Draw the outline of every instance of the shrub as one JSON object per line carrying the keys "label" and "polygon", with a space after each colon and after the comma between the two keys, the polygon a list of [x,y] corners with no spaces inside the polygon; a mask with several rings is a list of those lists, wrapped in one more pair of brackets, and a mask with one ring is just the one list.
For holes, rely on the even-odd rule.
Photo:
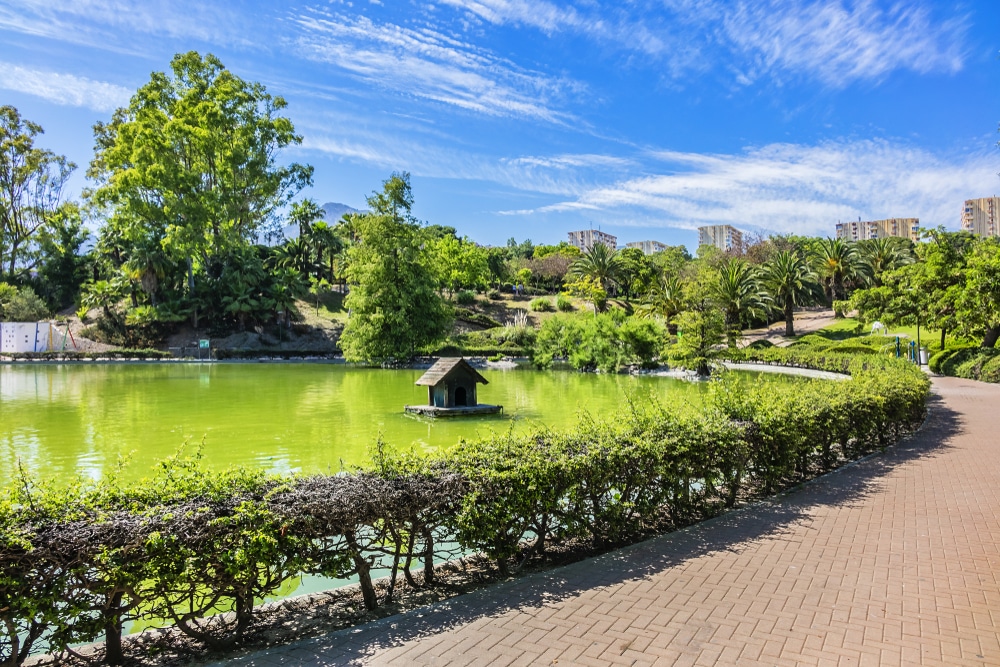
{"label": "shrub", "polygon": [[468,290],[461,290],[456,295],[456,302],[461,305],[474,305],[476,302],[476,297],[475,292]]}
{"label": "shrub", "polygon": [[594,316],[588,313],[560,314],[547,320],[542,324],[532,356],[533,363],[542,368],[548,367],[557,358],[565,358],[577,370],[599,370],[603,372],[614,372],[631,365],[652,366],[665,335],[662,325],[653,320],[626,317],[620,309]]}
{"label": "shrub", "polygon": [[551,312],[555,310],[550,299],[544,297],[540,297],[532,300],[529,305],[530,310],[536,312]]}
{"label": "shrub", "polygon": [[12,296],[8,294],[0,298],[6,298],[7,302],[3,306],[3,319],[15,322],[35,322],[48,317],[49,312],[44,302],[34,291],[31,287],[25,286],[16,291]]}
{"label": "shrub", "polygon": [[[741,500],[779,491],[848,460],[884,448],[915,428],[923,419],[929,383],[917,367],[895,358],[777,349],[741,351],[747,356],[849,371],[853,377],[843,382],[808,381],[788,387],[726,379],[713,385],[704,410],[634,404],[605,422],[584,417],[576,428],[561,432],[543,428],[529,434],[495,434],[431,458],[388,452],[380,441],[373,448],[368,469],[333,475],[275,476],[250,470],[208,471],[194,458],[173,457],[160,465],[154,477],[128,485],[113,476],[58,485],[23,479],[0,492],[0,662],[18,665],[38,649],[59,651],[106,636],[110,657],[121,637],[122,622],[146,615],[169,619],[200,646],[220,649],[243,641],[260,612],[254,604],[303,574],[357,580],[367,610],[392,602],[398,577],[413,581],[413,567],[421,565],[425,587],[435,583],[435,563],[460,551],[484,553],[505,573],[569,539],[600,550],[710,517]],[[371,576],[379,568],[388,573],[386,584],[376,588]],[[612,317],[611,324],[620,328],[638,326]]]}
{"label": "shrub", "polygon": [[502,300],[502,295],[499,289],[489,289],[486,294],[487,298],[491,300]]}
{"label": "shrub", "polygon": [[556,303],[556,309],[560,312],[571,312],[576,309],[570,296],[563,293],[561,293],[557,296]]}

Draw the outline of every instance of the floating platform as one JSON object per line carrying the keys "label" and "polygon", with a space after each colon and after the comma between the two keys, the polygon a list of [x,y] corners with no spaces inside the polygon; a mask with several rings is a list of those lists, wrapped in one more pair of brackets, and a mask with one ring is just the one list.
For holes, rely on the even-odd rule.
{"label": "floating platform", "polygon": [[485,415],[502,413],[503,409],[502,405],[479,404],[475,406],[442,407],[423,405],[410,405],[404,406],[405,412],[415,414],[434,417],[454,417],[478,415]]}

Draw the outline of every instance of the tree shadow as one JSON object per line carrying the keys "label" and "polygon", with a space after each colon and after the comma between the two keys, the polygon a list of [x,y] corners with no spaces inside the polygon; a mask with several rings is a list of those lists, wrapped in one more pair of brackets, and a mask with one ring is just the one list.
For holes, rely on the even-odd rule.
{"label": "tree shadow", "polygon": [[779,537],[817,507],[860,504],[883,488],[886,476],[898,469],[938,455],[950,448],[949,440],[962,431],[962,415],[946,407],[938,395],[929,399],[929,417],[920,431],[882,452],[867,457],[773,497],[695,525],[586,560],[550,570],[535,573],[377,621],[226,661],[225,665],[260,666],[287,663],[353,665],[362,664],[376,652],[420,638],[433,636],[484,618],[496,617],[512,610],[550,605],[579,595],[588,590],[613,586],[632,580],[647,578],[694,559],[717,552],[740,552],[761,539]]}

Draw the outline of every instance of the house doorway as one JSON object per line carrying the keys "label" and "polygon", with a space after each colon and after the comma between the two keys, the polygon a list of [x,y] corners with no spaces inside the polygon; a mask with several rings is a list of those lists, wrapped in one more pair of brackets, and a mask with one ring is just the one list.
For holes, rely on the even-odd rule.
{"label": "house doorway", "polygon": [[467,391],[465,387],[457,387],[455,390],[455,406],[467,406]]}

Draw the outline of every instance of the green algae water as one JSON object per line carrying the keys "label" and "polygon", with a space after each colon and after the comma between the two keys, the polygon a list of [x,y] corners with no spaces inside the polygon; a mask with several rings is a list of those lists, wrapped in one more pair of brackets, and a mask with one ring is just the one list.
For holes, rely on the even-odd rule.
{"label": "green algae water", "polygon": [[137,478],[147,475],[153,463],[175,453],[182,443],[202,444],[206,464],[220,469],[235,463],[276,472],[327,472],[365,463],[370,445],[379,434],[392,447],[437,450],[493,432],[542,426],[557,429],[571,427],[583,410],[597,417],[611,415],[629,400],[645,401],[652,397],[666,404],[699,403],[706,385],[662,377],[584,374],[566,371],[484,370],[489,384],[480,388],[480,402],[504,405],[504,415],[433,420],[404,414],[403,405],[425,403],[427,389],[413,385],[423,371],[355,368],[339,364],[226,364],[160,363],[144,364],[0,365],[0,484],[10,481],[18,464],[41,478],[80,476],[96,478],[116,466],[120,456],[130,457],[127,475]]}

